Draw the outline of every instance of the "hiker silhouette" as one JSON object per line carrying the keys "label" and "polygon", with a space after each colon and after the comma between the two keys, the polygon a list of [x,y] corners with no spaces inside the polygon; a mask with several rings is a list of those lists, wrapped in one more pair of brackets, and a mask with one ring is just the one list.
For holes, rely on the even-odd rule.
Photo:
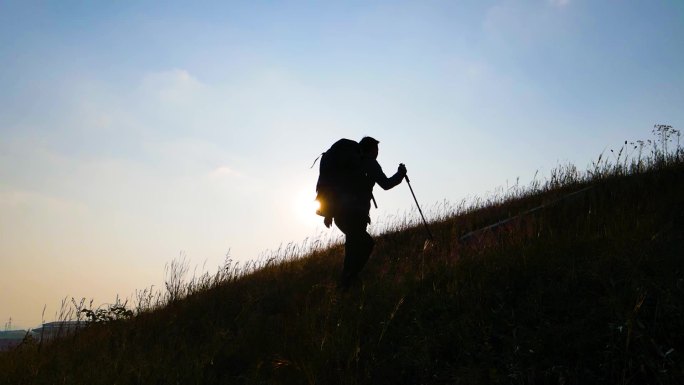
{"label": "hiker silhouette", "polygon": [[346,139],[341,139],[322,155],[319,178],[317,185],[317,199],[322,207],[316,212],[324,218],[324,225],[329,228],[334,224],[345,234],[345,255],[343,269],[339,284],[343,288],[347,288],[354,282],[368,260],[374,246],[374,241],[367,231],[367,227],[370,223],[369,215],[371,200],[373,200],[373,189],[376,183],[386,191],[400,184],[407,174],[405,165],[400,164],[395,174],[388,178],[377,161],[379,141],[371,137],[364,137],[359,143]]}

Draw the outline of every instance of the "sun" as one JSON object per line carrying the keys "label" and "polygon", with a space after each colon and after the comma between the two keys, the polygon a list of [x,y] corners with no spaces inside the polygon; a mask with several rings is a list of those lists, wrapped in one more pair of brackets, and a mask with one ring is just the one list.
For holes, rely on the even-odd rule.
{"label": "sun", "polygon": [[295,195],[292,207],[293,212],[299,223],[313,227],[322,222],[322,218],[315,213],[320,207],[320,203],[315,200],[315,195],[308,189],[302,189]]}

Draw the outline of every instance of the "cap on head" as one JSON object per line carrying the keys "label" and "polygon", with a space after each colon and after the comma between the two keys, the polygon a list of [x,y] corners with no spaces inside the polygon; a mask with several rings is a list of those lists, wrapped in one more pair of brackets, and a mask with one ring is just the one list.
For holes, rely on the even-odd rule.
{"label": "cap on head", "polygon": [[367,152],[376,148],[379,142],[379,141],[371,137],[363,137],[359,143],[361,147],[362,151]]}

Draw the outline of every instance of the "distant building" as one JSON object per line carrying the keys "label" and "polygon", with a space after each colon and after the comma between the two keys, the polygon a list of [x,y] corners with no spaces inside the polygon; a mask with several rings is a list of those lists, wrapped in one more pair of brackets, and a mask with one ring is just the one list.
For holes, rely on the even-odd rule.
{"label": "distant building", "polygon": [[81,321],[58,321],[54,322],[44,323],[41,327],[34,329],[31,332],[33,336],[37,340],[49,340],[70,335],[74,333],[85,326],[87,322]]}
{"label": "distant building", "polygon": [[86,322],[82,321],[59,321],[55,322],[44,323],[41,327],[27,331],[23,330],[0,331],[0,351],[8,351],[19,345],[28,335],[37,341],[49,341],[54,339],[71,335],[80,329],[86,326]]}
{"label": "distant building", "polygon": [[25,330],[14,330],[10,331],[0,331],[0,351],[5,351],[10,350],[20,344],[29,332]]}

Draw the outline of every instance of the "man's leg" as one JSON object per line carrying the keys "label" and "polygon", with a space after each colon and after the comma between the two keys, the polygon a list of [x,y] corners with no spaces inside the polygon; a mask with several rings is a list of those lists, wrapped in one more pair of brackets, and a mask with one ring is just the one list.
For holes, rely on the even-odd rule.
{"label": "man's leg", "polygon": [[341,283],[344,286],[348,286],[356,277],[366,263],[373,249],[374,243],[373,239],[366,231],[367,223],[365,219],[357,218],[335,218],[335,223],[345,235],[345,257]]}
{"label": "man's leg", "polygon": [[364,226],[355,236],[355,242],[354,253],[351,259],[351,264],[348,270],[354,275],[358,274],[363,268],[367,262],[374,247],[374,242],[371,236],[367,232]]}

